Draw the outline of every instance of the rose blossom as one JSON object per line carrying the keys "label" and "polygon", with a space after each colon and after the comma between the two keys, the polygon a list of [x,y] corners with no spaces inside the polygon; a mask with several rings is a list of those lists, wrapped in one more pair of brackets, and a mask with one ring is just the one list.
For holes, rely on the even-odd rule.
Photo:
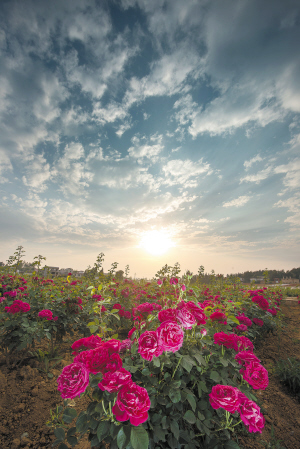
{"label": "rose blossom", "polygon": [[263,320],[257,318],[253,318],[253,322],[257,325],[261,327],[262,327],[264,323]]}
{"label": "rose blossom", "polygon": [[235,335],[235,342],[234,349],[237,351],[242,351],[246,350],[253,351],[254,348],[252,343],[250,339],[244,336],[241,336]]}
{"label": "rose blossom", "polygon": [[162,348],[162,351],[168,351],[175,352],[179,350],[183,343],[184,332],[178,324],[171,321],[165,321],[158,327],[156,331],[158,335],[158,339],[159,343]]}
{"label": "rose blossom", "polygon": [[101,390],[104,391],[106,390],[110,393],[116,392],[120,390],[125,384],[131,381],[131,373],[124,369],[125,368],[120,368],[118,371],[105,373],[101,381],[98,385]]}
{"label": "rose blossom", "polygon": [[78,349],[81,349],[82,347],[90,349],[93,349],[103,344],[102,341],[102,339],[98,336],[92,335],[89,337],[82,338],[74,342],[71,347],[74,350],[73,355],[78,353]]}
{"label": "rose blossom", "polygon": [[228,412],[233,413],[238,410],[240,403],[238,394],[239,390],[231,386],[226,385],[222,385],[218,384],[220,385],[213,386],[210,394],[209,395],[209,399],[211,406],[215,409],[222,407]]}
{"label": "rose blossom", "polygon": [[176,316],[181,325],[186,329],[191,329],[196,322],[196,320],[193,314],[189,311],[187,307],[182,307],[181,309],[177,310],[176,311]]}
{"label": "rose blossom", "polygon": [[148,417],[148,411],[151,405],[147,390],[133,382],[127,382],[121,389],[118,394],[117,400],[115,404],[112,408],[112,411],[116,417],[117,420],[122,422],[130,419],[130,423],[135,426],[137,426],[147,421]]}
{"label": "rose blossom", "polygon": [[120,349],[120,341],[116,339],[110,339],[110,340],[105,342],[103,345],[103,347],[107,349],[109,353],[110,354],[114,353],[118,353]]}
{"label": "rose blossom", "polygon": [[119,351],[120,353],[125,352],[126,352],[127,349],[131,349],[131,348],[133,342],[129,339],[124,339],[126,340],[122,340],[120,346],[120,351]]}
{"label": "rose blossom", "polygon": [[137,330],[136,327],[133,327],[128,333],[128,338],[131,338],[132,334]]}
{"label": "rose blossom", "polygon": [[167,308],[169,309],[166,309],[159,311],[158,316],[158,318],[160,322],[169,321],[173,321],[177,323],[176,314],[176,310],[171,308]]}
{"label": "rose blossom", "polygon": [[228,348],[234,348],[235,346],[236,335],[232,333],[231,334],[227,334],[223,332],[219,332],[214,334],[214,343],[220,345],[222,345]]}
{"label": "rose blossom", "polygon": [[252,389],[265,389],[268,385],[269,381],[268,376],[268,371],[260,364],[254,361],[252,362],[251,360],[251,362],[241,369],[240,372],[245,380],[254,388]]}
{"label": "rose blossom", "polygon": [[101,347],[88,351],[84,358],[86,367],[90,373],[96,374],[100,372],[103,374],[108,371],[116,371],[122,367],[122,361],[119,355],[115,353],[111,354],[108,349],[101,346]]}
{"label": "rose blossom", "polygon": [[201,308],[197,306],[194,302],[190,301],[189,300],[186,304],[186,306],[191,313],[192,313],[196,320],[197,324],[198,325],[205,324],[207,320],[207,318],[205,314]]}
{"label": "rose blossom", "polygon": [[240,324],[239,326],[238,324],[234,330],[243,332],[247,331],[248,327],[244,324]]}
{"label": "rose blossom", "polygon": [[72,399],[85,391],[89,383],[89,373],[84,364],[75,362],[63,368],[62,372],[57,379],[58,386],[57,390],[61,392],[61,397],[64,399]]}
{"label": "rose blossom", "polygon": [[213,321],[218,321],[223,324],[227,324],[227,318],[225,314],[220,311],[215,311],[210,315],[210,319]]}
{"label": "rose blossom", "polygon": [[265,420],[261,412],[259,406],[255,402],[248,399],[243,393],[239,392],[240,405],[239,409],[240,417],[243,422],[248,428],[248,432],[258,432],[262,433],[263,427],[264,429]]}
{"label": "rose blossom", "polygon": [[53,316],[53,314],[51,310],[45,309],[41,311],[38,314],[39,317],[42,318],[46,318],[47,321],[52,320]]}
{"label": "rose blossom", "polygon": [[242,316],[237,316],[237,318],[240,323],[245,325],[249,327],[252,326],[252,322],[248,317],[241,315]]}
{"label": "rose blossom", "polygon": [[157,332],[153,331],[145,331],[139,338],[138,342],[139,346],[138,351],[143,358],[149,361],[152,361],[154,356],[157,357],[161,355],[163,351],[159,344]]}
{"label": "rose blossom", "polygon": [[260,363],[260,361],[257,356],[255,356],[252,352],[246,351],[241,351],[235,356],[235,360],[241,365],[249,364],[251,362],[255,362]]}

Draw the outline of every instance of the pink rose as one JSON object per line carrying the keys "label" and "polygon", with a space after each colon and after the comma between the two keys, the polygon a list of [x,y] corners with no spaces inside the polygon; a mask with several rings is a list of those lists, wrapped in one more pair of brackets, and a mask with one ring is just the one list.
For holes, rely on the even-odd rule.
{"label": "pink rose", "polygon": [[62,372],[57,380],[58,386],[57,390],[61,392],[61,397],[64,399],[72,399],[85,391],[89,383],[89,373],[84,364],[80,363],[73,363],[63,368]]}
{"label": "pink rose", "polygon": [[128,338],[131,338],[132,334],[137,330],[136,327],[133,327],[128,333]]}
{"label": "pink rose", "polygon": [[244,324],[240,324],[239,326],[238,324],[234,330],[238,331],[243,332],[247,331],[248,327]]}
{"label": "pink rose", "polygon": [[160,322],[169,321],[173,321],[177,323],[176,314],[176,310],[171,308],[167,308],[169,309],[166,309],[159,311],[158,316],[158,318]]}
{"label": "pink rose", "polygon": [[124,339],[126,340],[122,340],[120,346],[120,353],[125,352],[126,352],[127,349],[131,349],[132,344],[133,342],[129,339]]}
{"label": "pink rose", "polygon": [[262,327],[264,323],[263,320],[257,318],[253,318],[253,322],[257,325],[261,327]]}
{"label": "pink rose", "polygon": [[248,428],[248,432],[258,432],[262,433],[263,427],[264,429],[265,420],[261,412],[259,406],[255,402],[248,399],[243,393],[239,392],[240,405],[239,409],[240,417],[243,422]]}
{"label": "pink rose", "polygon": [[115,353],[111,354],[108,349],[101,346],[101,347],[91,350],[84,356],[85,364],[89,372],[96,374],[100,372],[103,374],[108,371],[114,371],[119,370],[122,366],[122,361],[119,355]]}
{"label": "pink rose", "polygon": [[105,342],[103,345],[103,347],[107,349],[110,354],[114,353],[118,353],[120,349],[120,341],[115,339],[110,339],[110,340]]}
{"label": "pink rose", "polygon": [[231,333],[232,334],[227,334],[223,332],[219,332],[214,334],[214,343],[220,345],[222,345],[228,348],[234,348],[236,343],[235,344],[236,338],[235,334]]}
{"label": "pink rose", "polygon": [[120,390],[125,384],[131,381],[131,373],[124,369],[125,368],[120,368],[118,371],[105,373],[101,381],[98,385],[101,390],[103,391],[107,391],[110,393],[116,392]]}
{"label": "pink rose", "polygon": [[244,316],[237,316],[237,318],[240,323],[245,325],[249,327],[252,326],[252,322],[248,317]]}
{"label": "pink rose", "polygon": [[163,352],[164,351],[170,351],[174,353],[179,350],[183,343],[184,332],[178,324],[171,321],[164,321],[157,329],[156,331],[158,335],[158,340]]}
{"label": "pink rose", "polygon": [[147,421],[148,417],[148,411],[151,405],[147,390],[133,382],[128,382],[121,388],[118,394],[117,400],[115,404],[112,408],[112,411],[116,417],[117,421],[125,421],[129,419],[132,425],[137,426]]}
{"label": "pink rose", "polygon": [[205,324],[207,320],[207,318],[205,314],[201,308],[191,301],[186,302],[186,306],[190,312],[194,315],[195,319],[196,319],[197,325]]}
{"label": "pink rose", "polygon": [[46,318],[47,321],[52,320],[53,316],[53,314],[51,310],[45,309],[41,311],[38,314],[39,317],[42,318]]}
{"label": "pink rose", "polygon": [[243,352],[239,352],[235,357],[235,360],[241,365],[249,364],[251,362],[255,362],[259,363],[260,361],[252,352],[246,351],[241,351]]}
{"label": "pink rose", "polygon": [[235,338],[235,342],[234,349],[237,351],[242,351],[246,350],[253,351],[254,348],[252,342],[248,338],[244,336],[240,336],[236,335]]}
{"label": "pink rose", "polygon": [[102,341],[102,339],[98,336],[92,335],[89,337],[82,338],[74,342],[71,347],[75,352],[72,354],[77,354],[78,350],[82,348],[82,347],[90,349],[93,349],[103,344]]}
{"label": "pink rose", "polygon": [[157,332],[153,331],[145,331],[140,337],[138,341],[139,347],[138,351],[143,358],[149,361],[152,361],[154,356],[157,357],[161,355],[163,351],[162,350],[159,344]]}
{"label": "pink rose", "polygon": [[210,319],[213,321],[218,321],[223,324],[227,324],[227,318],[225,314],[219,311],[215,311],[210,315]]}
{"label": "pink rose", "polygon": [[185,329],[191,329],[196,322],[196,320],[193,314],[189,311],[187,307],[182,307],[181,309],[177,310],[176,311],[176,315],[177,319],[180,323]]}
{"label": "pink rose", "polygon": [[213,386],[210,394],[209,395],[209,399],[211,406],[215,409],[222,407],[228,412],[233,413],[238,410],[240,403],[239,396],[238,394],[239,390],[231,386],[226,385],[222,385],[218,384],[220,385]]}
{"label": "pink rose", "polygon": [[245,367],[241,368],[240,372],[245,380],[254,388],[252,389],[265,389],[268,385],[269,381],[268,376],[268,371],[260,364],[254,361],[246,365]]}

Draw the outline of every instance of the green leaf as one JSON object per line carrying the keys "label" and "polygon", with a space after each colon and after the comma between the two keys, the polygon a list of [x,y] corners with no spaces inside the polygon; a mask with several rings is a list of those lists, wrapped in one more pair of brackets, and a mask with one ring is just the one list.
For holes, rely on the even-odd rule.
{"label": "green leaf", "polygon": [[67,432],[67,437],[73,436],[76,432],[76,427],[74,427],[70,428]]}
{"label": "green leaf", "polygon": [[240,449],[239,445],[235,442],[232,440],[227,441],[224,445],[224,449]]}
{"label": "green leaf", "polygon": [[155,367],[160,367],[160,362],[159,357],[153,357],[153,363]]}
{"label": "green leaf", "polygon": [[90,327],[90,331],[92,334],[96,332],[98,330],[98,326],[92,325]]}
{"label": "green leaf", "polygon": [[103,421],[99,423],[97,430],[97,436],[100,442],[101,441],[102,441],[104,437],[105,437],[109,430],[110,424],[109,426],[109,422],[105,421]]}
{"label": "green leaf", "polygon": [[67,436],[67,441],[73,448],[78,442],[78,441],[76,437],[74,436]]}
{"label": "green leaf", "polygon": [[179,389],[171,389],[170,393],[169,391],[169,396],[172,402],[174,403],[178,403],[181,399],[181,394]]}
{"label": "green leaf", "polygon": [[147,431],[141,426],[133,426],[131,429],[130,442],[133,448],[134,449],[148,449],[149,441],[149,439]]}
{"label": "green leaf", "polygon": [[179,426],[177,422],[178,421],[172,421],[171,424],[171,430],[177,440],[179,439]]}
{"label": "green leaf", "polygon": [[188,410],[183,417],[185,420],[191,424],[194,424],[196,421],[196,417],[192,411],[190,410]]}
{"label": "green leaf", "polygon": [[54,431],[54,433],[56,437],[59,441],[63,441],[65,437],[65,432],[63,428],[56,428]]}
{"label": "green leaf", "polygon": [[235,317],[231,315],[227,317],[227,319],[239,325],[240,324],[239,320]]}
{"label": "green leaf", "polygon": [[61,443],[58,448],[59,449],[69,449],[67,445],[65,443]]}
{"label": "green leaf", "polygon": [[117,444],[119,449],[125,449],[130,440],[130,438],[127,438],[127,437],[122,427],[119,431],[117,435]]}
{"label": "green leaf", "polygon": [[88,426],[87,421],[87,415],[85,413],[81,413],[83,414],[80,414],[76,422],[76,427],[77,431],[82,433],[86,431]]}
{"label": "green leaf", "polygon": [[194,397],[190,392],[187,396],[187,399],[190,404],[193,411],[195,411],[196,407],[196,402]]}
{"label": "green leaf", "polygon": [[181,362],[182,366],[190,373],[190,372],[194,365],[195,367],[195,363],[191,357],[187,355],[186,355],[182,357]]}
{"label": "green leaf", "polygon": [[214,380],[216,382],[220,382],[221,379],[219,374],[217,374],[219,373],[215,371],[211,371],[210,375],[210,379]]}

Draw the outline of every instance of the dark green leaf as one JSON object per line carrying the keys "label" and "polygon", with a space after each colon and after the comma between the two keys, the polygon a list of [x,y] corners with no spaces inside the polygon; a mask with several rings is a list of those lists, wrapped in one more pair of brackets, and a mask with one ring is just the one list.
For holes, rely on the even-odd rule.
{"label": "dark green leaf", "polygon": [[107,434],[109,430],[109,422],[105,421],[103,421],[99,423],[97,430],[97,436],[99,440],[100,441],[104,440],[103,439]]}
{"label": "dark green leaf", "polygon": [[220,382],[220,378],[221,380],[220,376],[217,371],[211,371],[210,375],[210,379],[214,380],[216,382]]}
{"label": "dark green leaf", "polygon": [[67,437],[73,436],[76,432],[76,427],[73,427],[69,429],[67,433]]}
{"label": "dark green leaf", "polygon": [[87,420],[87,415],[85,413],[81,413],[78,418],[76,422],[76,427],[77,431],[82,433],[86,431],[88,427]]}
{"label": "dark green leaf", "polygon": [[117,444],[119,449],[125,449],[128,444],[130,440],[130,436],[128,439],[123,429],[123,426],[119,431],[117,435]]}
{"label": "dark green leaf", "polygon": [[160,362],[159,357],[154,357],[153,359],[153,363],[155,367],[160,367]]}
{"label": "dark green leaf", "polygon": [[149,441],[149,439],[147,431],[141,426],[133,426],[131,429],[130,442],[133,448],[134,449],[148,449]]}
{"label": "dark green leaf", "polygon": [[171,424],[171,430],[177,440],[179,439],[179,426],[177,422],[178,421],[172,421]]}
{"label": "dark green leaf", "polygon": [[196,403],[195,399],[193,395],[189,393],[188,395],[187,393],[187,399],[191,406],[193,411],[195,411],[196,407]]}
{"label": "dark green leaf", "polygon": [[224,445],[224,449],[240,449],[239,445],[235,442],[232,440],[227,441]]}
{"label": "dark green leaf", "polygon": [[169,391],[169,396],[172,402],[175,403],[179,402],[181,399],[181,394],[179,389],[171,389],[170,393]]}
{"label": "dark green leaf", "polygon": [[59,449],[69,449],[67,445],[65,443],[61,443],[58,448]]}
{"label": "dark green leaf", "polygon": [[192,411],[190,410],[188,410],[183,417],[185,420],[191,424],[194,424],[196,421],[196,417]]}
{"label": "dark green leaf", "polygon": [[91,447],[98,446],[100,442],[97,436],[98,435],[94,435],[90,442],[90,445]]}
{"label": "dark green leaf", "polygon": [[56,428],[54,431],[54,433],[56,437],[59,441],[63,441],[65,437],[65,432],[63,428]]}
{"label": "dark green leaf", "polygon": [[78,443],[78,441],[76,437],[74,436],[68,436],[67,438],[67,442],[73,447]]}

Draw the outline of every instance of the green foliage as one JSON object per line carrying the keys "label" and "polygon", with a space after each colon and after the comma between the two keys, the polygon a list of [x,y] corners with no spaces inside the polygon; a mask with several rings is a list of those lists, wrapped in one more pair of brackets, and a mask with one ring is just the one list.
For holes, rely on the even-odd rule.
{"label": "green foliage", "polygon": [[277,362],[275,368],[275,373],[279,380],[289,388],[293,393],[298,394],[300,393],[300,361],[295,358],[287,358],[287,360],[282,359]]}

